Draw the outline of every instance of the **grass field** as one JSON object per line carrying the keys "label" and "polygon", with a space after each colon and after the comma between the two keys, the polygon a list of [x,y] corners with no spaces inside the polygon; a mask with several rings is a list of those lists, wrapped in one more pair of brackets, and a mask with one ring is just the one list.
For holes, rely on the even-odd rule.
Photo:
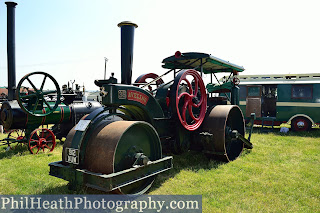
{"label": "grass field", "polygon": [[[203,212],[320,212],[320,129],[307,133],[292,133],[284,134],[276,132],[272,133],[260,133],[256,131],[251,138],[254,145],[253,151],[245,150],[237,160],[226,164],[211,160],[196,152],[189,152],[179,156],[174,156],[174,168],[168,172],[158,176],[149,194],[202,194]],[[68,190],[66,181],[48,175],[49,170],[48,163],[61,160],[62,145],[58,145],[52,153],[47,154],[31,155],[25,147],[14,151],[5,151],[5,147],[0,147],[0,194],[68,194],[73,192]]]}

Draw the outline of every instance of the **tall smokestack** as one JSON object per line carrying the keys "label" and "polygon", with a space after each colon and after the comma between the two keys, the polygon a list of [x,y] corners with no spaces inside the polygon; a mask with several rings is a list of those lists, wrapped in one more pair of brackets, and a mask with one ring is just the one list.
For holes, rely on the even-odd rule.
{"label": "tall smokestack", "polygon": [[4,2],[7,6],[7,50],[8,70],[8,99],[9,101],[14,99],[14,97],[16,86],[16,76],[15,55],[15,8],[17,4],[18,3],[12,2]]}
{"label": "tall smokestack", "polygon": [[134,30],[139,26],[136,24],[131,22],[125,21],[118,24],[119,25],[117,26],[121,28],[121,83],[124,84],[130,85],[131,84],[132,72],[133,54],[134,34]]}

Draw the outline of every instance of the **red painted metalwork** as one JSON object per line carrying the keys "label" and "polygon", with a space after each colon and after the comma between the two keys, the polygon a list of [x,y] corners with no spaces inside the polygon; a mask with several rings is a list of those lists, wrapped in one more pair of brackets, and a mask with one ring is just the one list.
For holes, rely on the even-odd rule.
{"label": "red painted metalwork", "polygon": [[[183,127],[188,130],[193,131],[199,128],[205,117],[206,110],[207,104],[207,99],[205,87],[203,81],[201,77],[196,70],[189,69],[185,71],[180,78],[178,84],[176,91],[176,105],[175,105],[179,119]],[[189,92],[183,92],[179,95],[180,86],[183,81],[187,83],[188,88]],[[193,108],[197,108],[201,110],[200,111],[198,117],[194,117]],[[188,124],[187,119],[186,113],[187,109],[192,120],[192,124]],[[190,82],[187,78],[187,76],[192,76],[194,83],[194,90]],[[182,111],[180,114],[180,109],[179,102],[183,101]],[[198,102],[198,92],[200,92],[200,100]],[[200,91],[199,90],[200,87]]]}
{"label": "red painted metalwork", "polygon": [[[138,77],[135,82],[136,83],[147,83],[146,79],[153,79],[153,80],[158,78],[159,76],[157,74],[153,73],[149,73],[147,74],[143,74]],[[157,89],[159,86],[160,85],[164,83],[164,82],[161,78],[157,80],[156,83]],[[153,90],[150,84],[148,87],[148,88],[151,92]]]}
{"label": "red painted metalwork", "polygon": [[8,135],[8,139],[14,139],[14,142],[12,142],[8,140],[8,144],[7,142],[8,147],[12,150],[18,147],[19,143],[21,145],[25,144],[25,140],[24,142],[25,136],[25,131],[23,130],[17,129],[13,129],[15,130],[11,130]]}
{"label": "red painted metalwork", "polygon": [[179,51],[176,51],[175,54],[175,58],[180,58],[182,55],[183,54]]}
{"label": "red painted metalwork", "polygon": [[[286,121],[274,121],[273,125],[275,126],[279,126],[283,123],[286,123]],[[254,124],[258,125],[262,125],[262,120],[256,120],[255,119]],[[264,125],[272,125],[272,121],[264,121]],[[249,122],[249,119],[248,120]]]}
{"label": "red painted metalwork", "polygon": [[308,131],[311,127],[311,122],[306,118],[302,117],[298,117],[294,119],[293,119],[291,123],[291,126],[294,131]]}
{"label": "red painted metalwork", "polygon": [[50,152],[54,149],[56,144],[55,137],[54,133],[51,130],[43,128],[44,129],[36,129],[32,132],[28,141],[28,147],[29,151],[33,154],[38,154],[40,150],[41,149],[44,153],[46,149],[47,150]]}
{"label": "red painted metalwork", "polygon": [[234,77],[233,80],[233,84],[235,85],[239,85],[240,83],[240,79],[236,77]]}

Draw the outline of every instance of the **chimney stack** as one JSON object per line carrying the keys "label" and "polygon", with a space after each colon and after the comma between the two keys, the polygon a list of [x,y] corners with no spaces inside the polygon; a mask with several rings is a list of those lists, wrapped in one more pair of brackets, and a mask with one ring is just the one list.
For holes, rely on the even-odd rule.
{"label": "chimney stack", "polygon": [[8,100],[10,101],[14,99],[15,99],[16,81],[16,75],[15,54],[15,8],[17,4],[18,3],[12,2],[4,2],[7,6],[7,50],[8,70]]}
{"label": "chimney stack", "polygon": [[134,35],[134,31],[138,26],[138,25],[134,23],[126,21],[122,22],[117,25],[121,28],[121,84],[125,84],[130,85],[131,83],[132,77],[132,73],[133,53]]}

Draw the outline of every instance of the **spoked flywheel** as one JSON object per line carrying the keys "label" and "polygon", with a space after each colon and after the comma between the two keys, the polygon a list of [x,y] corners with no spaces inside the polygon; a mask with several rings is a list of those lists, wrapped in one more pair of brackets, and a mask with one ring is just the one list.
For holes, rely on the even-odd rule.
{"label": "spoked flywheel", "polygon": [[[157,74],[153,73],[149,73],[147,74],[143,74],[138,77],[135,82],[136,83],[147,83],[158,78],[159,76]],[[165,82],[160,78],[156,81],[155,82],[156,88],[157,88],[162,84]],[[148,86],[149,91],[151,92],[153,90],[152,85],[154,84],[152,84]],[[150,79],[152,80],[147,80]]]}
{"label": "spoked flywheel", "polygon": [[[59,86],[56,80],[52,76],[47,73],[38,71],[40,72],[36,72],[30,73],[24,76],[19,82],[16,91],[16,97],[19,105],[24,112],[31,115],[41,117],[45,116],[54,112],[60,103],[61,93]],[[54,101],[50,101],[48,100],[54,97]]]}
{"label": "spoked flywheel", "polygon": [[235,105],[219,105],[214,107],[205,119],[202,127],[202,131],[207,132],[204,137],[207,139],[203,140],[204,151],[207,155],[226,162],[234,160],[240,155],[243,149],[244,145],[244,141],[245,127],[243,115],[239,107]]}
{"label": "spoked flywheel", "polygon": [[[109,174],[126,170],[135,166],[147,165],[149,161],[154,161],[162,158],[162,151],[159,137],[155,129],[148,123],[140,121],[115,121],[115,122],[96,128],[89,140],[85,151],[84,164],[84,168],[95,173]],[[113,193],[128,194],[141,194],[147,191],[151,186],[156,176],[152,176],[129,185],[121,187],[113,191]]]}
{"label": "spoked flywheel", "polygon": [[183,127],[189,131],[193,131],[199,128],[203,121],[205,117],[207,105],[207,98],[206,91],[203,80],[196,70],[182,70],[176,77],[172,86],[171,90],[171,94],[170,101],[172,105],[173,110],[178,117]]}
{"label": "spoked flywheel", "polygon": [[50,152],[54,149],[56,144],[55,137],[54,133],[51,130],[42,128],[43,129],[35,129],[30,135],[30,137],[28,141],[28,147],[29,151],[33,154],[37,154],[40,152],[38,151],[46,152]]}

